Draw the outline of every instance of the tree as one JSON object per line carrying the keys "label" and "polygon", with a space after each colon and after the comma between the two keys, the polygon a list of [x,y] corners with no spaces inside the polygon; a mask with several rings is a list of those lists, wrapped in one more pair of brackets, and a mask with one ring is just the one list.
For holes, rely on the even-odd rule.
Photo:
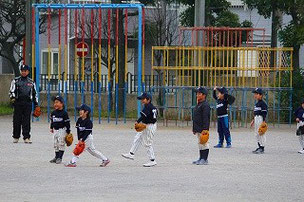
{"label": "tree", "polygon": [[[19,63],[23,60],[22,55],[19,50],[20,45],[25,36],[25,31],[26,15],[25,10],[26,4],[26,0],[0,0],[0,56],[8,60],[12,69],[16,76],[20,75],[19,68]],[[39,33],[45,32],[45,27],[43,26],[45,22],[45,17],[41,15],[40,22],[40,28]]]}

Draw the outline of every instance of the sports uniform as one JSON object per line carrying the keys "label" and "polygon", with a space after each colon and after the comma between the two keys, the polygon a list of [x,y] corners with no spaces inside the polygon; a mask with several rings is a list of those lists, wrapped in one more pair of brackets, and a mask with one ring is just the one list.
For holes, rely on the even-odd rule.
{"label": "sports uniform", "polygon": [[[297,125],[297,136],[298,136],[301,147],[302,149],[297,153],[304,154],[304,132],[303,134],[304,130],[304,108],[302,106],[300,107],[295,111],[295,115],[298,120]],[[303,105],[304,101],[304,99],[302,103]]]}
{"label": "sports uniform", "polygon": [[[108,158],[103,155],[100,151],[96,150],[96,149],[93,142],[93,137],[92,132],[93,124],[89,117],[87,117],[84,119],[80,117],[77,121],[76,124],[78,140],[84,142],[85,144],[85,150],[87,151],[93,156],[101,160],[101,167],[104,167],[110,162]],[[79,159],[79,156],[75,155],[74,155],[68,165],[65,166],[70,167],[76,167],[76,164]],[[89,112],[88,114],[91,112],[90,107],[86,106],[88,105],[83,104],[82,106],[77,109],[79,110],[83,110]]]}
{"label": "sports uniform", "polygon": [[[258,153],[256,154],[263,153],[264,153],[264,149],[266,141],[266,134],[260,135],[258,131],[262,123],[266,121],[267,111],[268,113],[268,107],[266,103],[262,100],[258,100],[254,107],[254,134],[255,134],[258,145],[258,148],[252,153]],[[253,91],[251,92],[255,93],[263,95],[263,90],[259,88],[257,88]]]}
{"label": "sports uniform", "polygon": [[141,122],[145,124],[146,124],[146,128],[142,131],[141,132],[137,132],[134,138],[133,143],[131,147],[130,152],[126,154],[122,154],[122,156],[128,159],[134,159],[134,155],[138,149],[141,144],[142,144],[146,147],[148,155],[150,162],[147,163],[142,166],[148,167],[157,165],[156,164],[154,150],[152,145],[153,143],[153,138],[155,133],[157,129],[157,115],[158,113],[156,108],[151,102],[152,96],[146,93],[144,93],[136,99],[140,100],[145,99],[151,100],[150,101],[150,102],[146,104],[145,103],[143,110],[139,113],[141,114],[140,118],[135,122],[139,123]]}
{"label": "sports uniform", "polygon": [[228,108],[228,104],[230,103],[231,105],[234,101],[236,99],[232,96],[228,94],[228,92],[225,87],[220,87],[222,88],[217,88],[217,89],[220,93],[224,95],[224,99],[221,99],[217,98],[216,91],[215,89],[213,92],[213,97],[216,101],[216,108],[218,119],[218,123],[217,128],[218,126],[219,141],[215,148],[219,148],[223,147],[224,138],[225,138],[227,145],[226,147],[229,148],[231,147],[231,136],[229,128],[229,119],[227,110]]}
{"label": "sports uniform", "polygon": [[[198,101],[198,102],[193,111],[193,128],[192,130],[193,134],[197,136],[198,138],[199,155],[199,159],[198,160],[193,162],[193,164],[200,165],[204,165],[208,164],[209,146],[209,142],[203,143],[205,144],[200,144],[200,138],[202,134],[203,131],[209,131],[210,121],[210,108],[209,104],[206,99],[201,101]],[[207,89],[201,87],[196,90],[197,93],[201,93],[207,96],[208,92]]]}
{"label": "sports uniform", "polygon": [[[35,109],[38,105],[38,101],[36,89],[36,86],[33,80],[27,76],[20,76],[12,80],[10,88],[9,95],[14,107],[13,122],[13,133],[14,143],[17,143],[20,137],[22,127],[22,133],[25,143],[31,143],[30,137],[31,137],[30,133],[31,127],[31,122],[32,102]],[[26,65],[21,65],[21,71],[25,71],[31,69]]]}
{"label": "sports uniform", "polygon": [[[63,109],[56,109],[51,113],[50,118],[51,121],[50,128],[53,132],[54,141],[55,157],[55,158],[49,161],[52,163],[61,164],[63,156],[65,149],[65,136],[70,133],[70,120],[67,112]],[[61,96],[56,96],[53,100],[53,101],[57,100],[61,102],[61,103],[65,102]]]}

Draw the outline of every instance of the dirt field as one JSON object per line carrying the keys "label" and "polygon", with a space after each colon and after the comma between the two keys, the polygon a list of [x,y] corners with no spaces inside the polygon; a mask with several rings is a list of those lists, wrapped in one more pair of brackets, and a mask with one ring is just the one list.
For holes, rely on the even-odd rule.
{"label": "dirt field", "polygon": [[[214,149],[213,147],[217,142],[217,134],[212,127],[211,132],[209,165],[205,166],[191,165],[192,161],[198,158],[197,140],[191,133],[191,127],[159,127],[155,139],[155,147],[157,166],[152,168],[145,168],[141,165],[147,162],[148,158],[144,148],[140,148],[134,161],[123,159],[120,154],[129,151],[134,134],[133,123],[115,125],[105,123],[98,125],[96,121],[93,130],[96,148],[111,159],[111,163],[106,168],[100,168],[98,160],[86,153],[82,155],[76,168],[66,168],[63,164],[59,165],[50,164],[49,160],[53,158],[52,137],[48,131],[48,123],[44,120],[32,124],[32,136],[33,144],[29,145],[22,142],[16,144],[12,144],[12,119],[8,117],[0,117],[0,142],[1,148],[0,187],[0,201],[304,201],[303,189],[304,181],[304,156],[297,153],[300,148],[294,127],[284,126],[270,130],[267,136],[267,143],[264,155],[255,155],[250,152],[256,148],[255,138],[250,129],[232,129],[233,149]],[[70,160],[72,153],[71,147],[66,150],[64,158],[65,163]],[[72,133],[76,133],[74,127]]]}

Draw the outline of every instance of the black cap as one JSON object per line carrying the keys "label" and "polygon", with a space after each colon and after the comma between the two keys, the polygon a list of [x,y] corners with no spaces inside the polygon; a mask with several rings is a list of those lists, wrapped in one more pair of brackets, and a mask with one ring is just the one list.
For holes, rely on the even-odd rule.
{"label": "black cap", "polygon": [[220,87],[216,89],[222,94],[228,94],[228,90],[224,87]]}
{"label": "black cap", "polygon": [[207,95],[208,95],[208,90],[206,88],[202,87],[197,87],[199,88],[195,89],[196,94],[197,93],[201,93]]}
{"label": "black cap", "polygon": [[21,65],[20,70],[20,71],[25,70],[29,70],[30,72],[30,67],[26,65]]}
{"label": "black cap", "polygon": [[82,110],[87,111],[89,114],[91,112],[91,108],[85,104],[83,104],[75,109],[79,110],[77,111]]}
{"label": "black cap", "polygon": [[145,99],[152,100],[152,96],[149,94],[145,92],[143,92],[142,95],[137,97],[138,101],[139,100]]}
{"label": "black cap", "polygon": [[260,88],[256,88],[251,92],[254,93],[261,94],[262,95],[264,93],[262,89]]}
{"label": "black cap", "polygon": [[58,95],[57,96],[53,96],[52,99],[52,101],[58,100],[59,101],[62,103],[64,103],[64,101],[63,97],[62,97]]}

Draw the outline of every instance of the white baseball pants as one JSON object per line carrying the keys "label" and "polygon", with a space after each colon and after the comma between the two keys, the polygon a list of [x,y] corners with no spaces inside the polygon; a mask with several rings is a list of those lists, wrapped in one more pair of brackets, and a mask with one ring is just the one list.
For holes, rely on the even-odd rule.
{"label": "white baseball pants", "polygon": [[155,158],[155,156],[154,151],[152,146],[153,142],[153,138],[155,133],[157,129],[157,125],[156,123],[154,124],[147,124],[145,129],[142,131],[137,133],[134,138],[132,146],[130,150],[130,153],[135,153],[138,149],[141,144],[142,144],[146,147],[148,156],[151,159],[149,160],[154,160]]}
{"label": "white baseball pants", "polygon": [[[106,158],[100,151],[96,150],[94,145],[93,142],[93,138],[92,134],[90,134],[85,141],[85,151],[87,151],[93,156],[99,159],[103,162],[103,161],[107,160],[107,156]],[[76,163],[79,159],[79,156],[75,156],[75,154],[71,161],[72,163]]]}
{"label": "white baseball pants", "polygon": [[54,130],[53,135],[54,142],[54,146],[55,152],[58,152],[59,150],[64,151],[65,149],[65,145],[66,143],[65,144],[66,129],[64,128],[62,128],[58,130]]}
{"label": "white baseball pants", "polygon": [[266,140],[266,133],[263,135],[259,135],[258,130],[263,121],[263,117],[261,116],[255,116],[254,119],[254,131],[257,141],[260,145],[261,146],[265,146]]}

